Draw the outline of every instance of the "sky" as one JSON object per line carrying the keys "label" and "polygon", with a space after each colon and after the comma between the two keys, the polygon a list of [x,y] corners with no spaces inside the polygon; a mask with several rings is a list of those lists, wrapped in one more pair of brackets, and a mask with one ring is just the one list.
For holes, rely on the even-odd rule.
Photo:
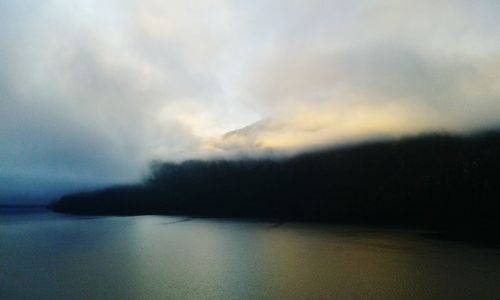
{"label": "sky", "polygon": [[495,0],[360,0],[356,1],[284,0],[185,0],[181,1],[163,0],[0,0],[0,203],[46,201],[69,191],[137,181],[144,177],[152,160],[179,161],[196,158],[224,157],[306,149],[382,136],[398,136],[433,131],[465,132],[500,125],[500,2]]}

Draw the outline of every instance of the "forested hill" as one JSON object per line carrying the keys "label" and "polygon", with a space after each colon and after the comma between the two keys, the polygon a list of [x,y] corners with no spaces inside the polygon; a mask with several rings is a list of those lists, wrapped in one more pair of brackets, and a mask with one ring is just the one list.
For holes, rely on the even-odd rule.
{"label": "forested hill", "polygon": [[180,214],[206,216],[248,217],[329,222],[415,224],[438,227],[451,225],[500,227],[500,131],[491,131],[475,135],[461,136],[434,134],[389,141],[374,142],[312,152],[284,159],[189,161],[180,164],[162,163],[154,165],[150,175],[144,183],[136,186],[118,186],[98,191],[66,195],[50,206],[57,212],[80,214]]}

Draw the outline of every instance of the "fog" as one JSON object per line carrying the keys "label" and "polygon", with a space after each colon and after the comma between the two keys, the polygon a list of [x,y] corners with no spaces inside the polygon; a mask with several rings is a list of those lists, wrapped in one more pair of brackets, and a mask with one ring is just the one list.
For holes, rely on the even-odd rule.
{"label": "fog", "polygon": [[397,136],[437,130],[460,132],[500,125],[500,3],[492,0],[464,1],[318,1],[171,1],[149,0],[106,1],[20,0],[0,2],[0,202],[46,201],[67,191],[140,180],[152,159],[178,161],[194,158],[220,157],[295,150],[383,136]]}

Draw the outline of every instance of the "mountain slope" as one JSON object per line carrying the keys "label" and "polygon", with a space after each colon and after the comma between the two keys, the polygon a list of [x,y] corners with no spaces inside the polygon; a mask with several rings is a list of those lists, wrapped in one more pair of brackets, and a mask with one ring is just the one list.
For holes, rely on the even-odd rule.
{"label": "mountain slope", "polygon": [[305,220],[335,222],[414,224],[436,227],[449,226],[468,226],[497,227],[500,219],[500,133],[495,131],[468,136],[456,136],[441,134],[434,134],[389,141],[374,142],[312,152],[284,159],[189,161],[180,164],[160,163],[153,166],[149,177],[141,184],[136,186],[114,187],[96,192],[67,195],[52,205],[52,209],[59,212],[83,214],[182,214],[212,216],[280,218],[292,220]]}

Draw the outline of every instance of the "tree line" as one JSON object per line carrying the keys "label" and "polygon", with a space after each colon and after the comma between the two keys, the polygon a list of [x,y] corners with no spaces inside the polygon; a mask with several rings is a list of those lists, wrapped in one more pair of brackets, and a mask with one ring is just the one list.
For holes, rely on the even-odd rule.
{"label": "tree line", "polygon": [[467,226],[500,228],[500,131],[490,131],[469,135],[430,134],[393,140],[378,141],[308,152],[293,157],[277,159],[203,160],[186,161],[182,163],[158,162],[152,165],[149,176],[139,185],[117,186],[97,191],[66,195],[51,205],[52,209],[59,212],[79,214],[104,214],[125,215],[148,214],[178,214],[202,216],[264,218],[305,221],[423,225],[433,227]]}

